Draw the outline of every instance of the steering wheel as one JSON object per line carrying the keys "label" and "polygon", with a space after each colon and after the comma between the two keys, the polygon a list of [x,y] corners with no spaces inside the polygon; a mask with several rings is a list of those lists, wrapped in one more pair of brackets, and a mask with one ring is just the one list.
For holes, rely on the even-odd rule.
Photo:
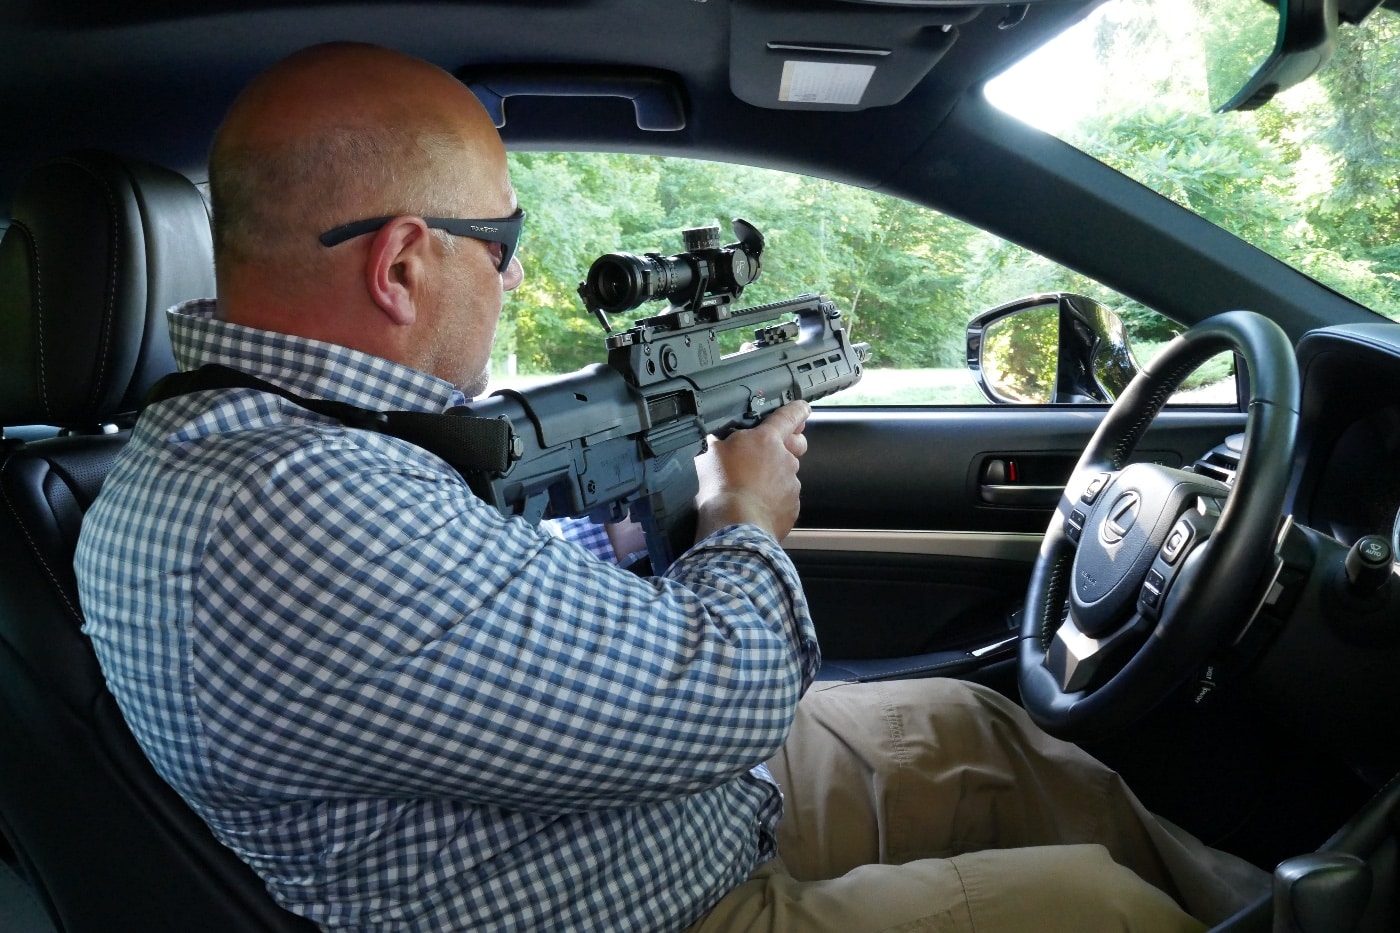
{"label": "steering wheel", "polygon": [[[1205,663],[1210,653],[1253,617],[1276,572],[1276,539],[1290,473],[1299,409],[1299,378],[1291,342],[1275,323],[1253,312],[1232,311],[1209,318],[1172,341],[1125,389],[1095,432],[1068,481],[1033,567],[1019,642],[1019,684],[1025,709],[1045,731],[1071,741],[1104,736],[1139,719]],[[1211,356],[1232,349],[1247,368],[1251,390],[1241,458],[1232,486],[1196,473],[1149,463],[1129,463],[1130,455],[1159,411],[1185,377]]]}

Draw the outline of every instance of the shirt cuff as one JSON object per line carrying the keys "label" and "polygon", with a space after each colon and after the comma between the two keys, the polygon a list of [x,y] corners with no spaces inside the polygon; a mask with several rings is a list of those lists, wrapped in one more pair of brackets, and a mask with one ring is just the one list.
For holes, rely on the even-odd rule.
{"label": "shirt cuff", "polygon": [[586,517],[571,518],[547,519],[541,523],[551,535],[566,540],[584,547],[601,560],[610,563],[616,563],[617,559],[605,525],[597,523]]}
{"label": "shirt cuff", "polygon": [[743,551],[769,571],[769,577],[779,588],[775,591],[764,585],[761,574],[749,582],[749,595],[768,604],[759,609],[780,614],[793,651],[801,666],[803,692],[811,684],[820,665],[820,651],[815,629],[799,576],[788,555],[772,535],[753,524],[734,524],[716,530],[685,553],[666,572],[665,576],[682,581],[696,573],[701,573],[708,558],[723,560],[725,554]]}

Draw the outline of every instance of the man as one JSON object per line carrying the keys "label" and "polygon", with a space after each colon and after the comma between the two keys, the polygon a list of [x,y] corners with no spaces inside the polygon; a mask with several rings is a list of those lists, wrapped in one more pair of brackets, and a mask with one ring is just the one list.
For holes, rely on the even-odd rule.
{"label": "man", "polygon": [[[798,706],[818,663],[818,646],[796,574],[778,544],[796,520],[806,404],[793,403],[702,456],[697,544],[661,578],[641,579],[544,530],[498,516],[437,457],[399,440],[349,428],[272,393],[230,388],[178,396],[147,409],[85,524],[76,560],[89,633],[122,710],[154,765],[285,905],[327,928],[442,930],[1026,930],[1200,930],[1178,904],[1215,921],[1260,889],[1262,874],[1154,820],[1102,765],[1036,731],[1015,706],[987,692],[941,681],[816,689]],[[448,73],[384,49],[340,43],[299,52],[259,77],[234,103],[210,151],[219,298],[172,310],[171,335],[183,368],[221,362],[307,398],[334,399],[367,408],[441,411],[482,390],[502,299],[523,277],[511,231],[520,221],[501,141],[478,101]]]}

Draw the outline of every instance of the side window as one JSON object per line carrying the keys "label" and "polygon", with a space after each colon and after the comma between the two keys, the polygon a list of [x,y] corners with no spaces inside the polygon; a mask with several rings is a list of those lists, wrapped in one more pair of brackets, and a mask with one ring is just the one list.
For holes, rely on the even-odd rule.
{"label": "side window", "polygon": [[[761,275],[738,299],[746,307],[818,291],[836,302],[853,340],[871,344],[872,357],[860,384],[822,401],[833,406],[976,406],[992,404],[968,364],[968,325],[978,315],[1032,295],[1073,294],[1118,314],[1130,349],[1127,359],[1096,351],[1095,369],[1146,361],[1181,329],[1173,322],[1039,256],[948,217],[906,201],[825,180],[744,166],[645,156],[592,153],[512,153],[511,178],[528,217],[520,254],[526,271],[524,284],[507,300],[493,356],[492,387],[524,384],[604,360],[603,329],[584,308],[577,289],[594,259],[609,252],[671,256],[684,250],[683,229],[718,224],[725,243],[732,242],[730,221],[739,217],[756,227],[765,239]],[[1054,326],[1019,327],[1020,339],[1001,342],[995,361],[1017,385],[1052,380]],[[1182,400],[1217,404],[1234,402],[1228,360],[1211,370],[1226,392]],[[1001,402],[1022,404],[1068,400],[1030,392]],[[664,311],[660,305],[640,307],[618,326]]]}

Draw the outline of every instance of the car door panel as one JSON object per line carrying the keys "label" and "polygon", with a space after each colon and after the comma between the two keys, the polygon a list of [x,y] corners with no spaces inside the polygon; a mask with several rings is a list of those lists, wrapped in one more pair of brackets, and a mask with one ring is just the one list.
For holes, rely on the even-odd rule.
{"label": "car door panel", "polygon": [[[1019,609],[1040,542],[1064,482],[1106,409],[1068,406],[1027,408],[870,410],[822,409],[808,424],[809,449],[802,463],[802,516],[785,544],[803,579],[826,656],[834,661],[920,656],[936,671],[960,672],[1009,655],[1012,646],[975,655],[1015,636]],[[1192,463],[1228,436],[1243,430],[1244,415],[1236,411],[1182,408],[1161,414],[1132,458],[1179,466]],[[1018,499],[1015,493],[1029,489],[1037,496]]]}

